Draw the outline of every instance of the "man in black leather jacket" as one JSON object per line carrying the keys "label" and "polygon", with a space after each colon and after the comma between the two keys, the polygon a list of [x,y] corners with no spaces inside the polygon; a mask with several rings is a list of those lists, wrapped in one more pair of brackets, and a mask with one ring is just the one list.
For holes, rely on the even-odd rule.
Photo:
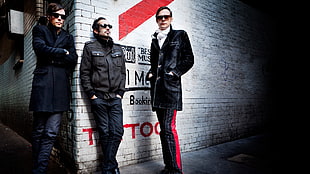
{"label": "man in black leather jacket", "polygon": [[101,146],[102,146],[103,157],[102,172],[104,174],[119,174],[118,164],[116,160],[116,154],[122,138],[124,130],[123,129],[123,119],[122,100],[125,90],[126,71],[124,54],[121,47],[113,42],[112,38],[110,36],[111,29],[112,27],[105,18],[101,17],[94,21],[92,26],[94,35],[96,40],[85,43],[80,69],[80,77],[83,88],[91,102],[92,109],[96,122],[99,133]]}
{"label": "man in black leather jacket", "polygon": [[176,127],[176,112],[182,110],[182,100],[181,77],[184,74],[194,65],[194,57],[189,39],[187,33],[182,30],[173,30],[171,26],[172,18],[172,11],[167,7],[160,7],[156,14],[156,21],[159,27],[153,35],[151,46],[150,60],[151,62],[151,68],[146,78],[151,81],[151,93],[152,109],[156,112],[160,125],[161,130],[160,135],[163,153],[163,157],[165,165],[165,169],[160,173],[167,174],[181,174],[182,172],[180,149]]}

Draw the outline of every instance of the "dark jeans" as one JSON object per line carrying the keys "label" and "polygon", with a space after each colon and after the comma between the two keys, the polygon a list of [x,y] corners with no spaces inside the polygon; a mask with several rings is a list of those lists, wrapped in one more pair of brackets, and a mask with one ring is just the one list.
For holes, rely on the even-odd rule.
{"label": "dark jeans", "polygon": [[103,156],[103,160],[102,169],[103,173],[114,173],[115,170],[118,169],[118,164],[116,159],[116,155],[124,132],[123,125],[123,117],[122,102],[120,98],[104,99],[96,98],[98,99],[91,100],[92,107],[92,111],[94,115],[99,133],[100,141],[102,148]]}
{"label": "dark jeans", "polygon": [[62,112],[56,113],[54,113],[34,112],[33,117],[33,122],[32,143],[33,164],[34,163],[33,169],[33,173],[36,174],[46,173],[47,168],[51,152],[58,133],[62,117]]}
{"label": "dark jeans", "polygon": [[165,170],[167,170],[167,173],[172,174],[181,174],[182,172],[182,166],[181,159],[180,148],[177,131],[176,128],[176,116],[177,112],[176,110],[168,109],[156,109],[156,112],[160,126],[161,131],[160,132],[160,138],[161,140],[163,157],[165,165]]}

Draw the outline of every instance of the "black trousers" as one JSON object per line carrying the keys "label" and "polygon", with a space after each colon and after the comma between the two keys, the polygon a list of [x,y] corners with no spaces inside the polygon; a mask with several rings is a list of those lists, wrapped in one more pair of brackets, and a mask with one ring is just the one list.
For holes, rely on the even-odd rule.
{"label": "black trousers", "polygon": [[160,124],[160,130],[161,128],[160,136],[162,147],[163,158],[165,165],[165,170],[167,170],[172,174],[181,174],[182,172],[182,166],[180,148],[177,131],[176,128],[176,117],[177,111],[172,109],[156,109],[156,113]]}
{"label": "black trousers", "polygon": [[33,166],[33,174],[41,174],[46,173],[47,168],[51,152],[58,133],[62,117],[62,112],[54,113],[34,112],[33,117],[33,121],[32,142]]}
{"label": "black trousers", "polygon": [[103,156],[102,173],[105,174],[114,173],[118,168],[118,164],[116,159],[116,155],[123,136],[124,131],[123,124],[123,117],[122,102],[120,98],[102,99],[98,98],[91,101],[92,105],[92,111],[94,115],[99,133],[100,141],[102,148]]}

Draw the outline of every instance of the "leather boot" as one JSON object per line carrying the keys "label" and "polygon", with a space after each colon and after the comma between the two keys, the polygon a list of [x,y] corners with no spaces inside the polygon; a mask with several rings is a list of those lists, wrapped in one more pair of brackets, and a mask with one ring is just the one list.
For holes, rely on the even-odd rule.
{"label": "leather boot", "polygon": [[119,168],[117,168],[114,170],[114,174],[120,174]]}

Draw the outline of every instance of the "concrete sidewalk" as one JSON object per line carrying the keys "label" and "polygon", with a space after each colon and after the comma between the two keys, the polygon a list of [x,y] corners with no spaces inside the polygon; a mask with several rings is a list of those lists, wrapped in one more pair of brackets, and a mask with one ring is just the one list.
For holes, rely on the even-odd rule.
{"label": "concrete sidewalk", "polygon": [[[226,143],[213,146],[192,152],[182,153],[183,170],[184,174],[271,174],[275,173],[274,168],[273,170],[274,165],[272,160],[274,157],[271,151],[270,136],[266,135],[257,135],[254,136]],[[121,167],[120,170],[122,174],[155,174],[159,173],[164,166],[163,162],[160,158],[160,160],[151,161],[139,164]]]}
{"label": "concrete sidewalk", "polygon": [[[197,151],[182,153],[182,158],[184,174],[271,174],[275,173],[273,170],[274,165],[272,160],[274,156],[271,152],[270,147],[271,136],[264,134],[254,136],[205,148]],[[31,173],[32,160],[31,155],[31,144],[6,126],[0,123],[0,174],[26,174]],[[157,174],[164,167],[162,159],[161,159],[151,161],[122,167],[120,169],[121,174]],[[54,162],[50,161],[48,172],[48,174],[66,174],[70,172],[63,167],[58,165]]]}

